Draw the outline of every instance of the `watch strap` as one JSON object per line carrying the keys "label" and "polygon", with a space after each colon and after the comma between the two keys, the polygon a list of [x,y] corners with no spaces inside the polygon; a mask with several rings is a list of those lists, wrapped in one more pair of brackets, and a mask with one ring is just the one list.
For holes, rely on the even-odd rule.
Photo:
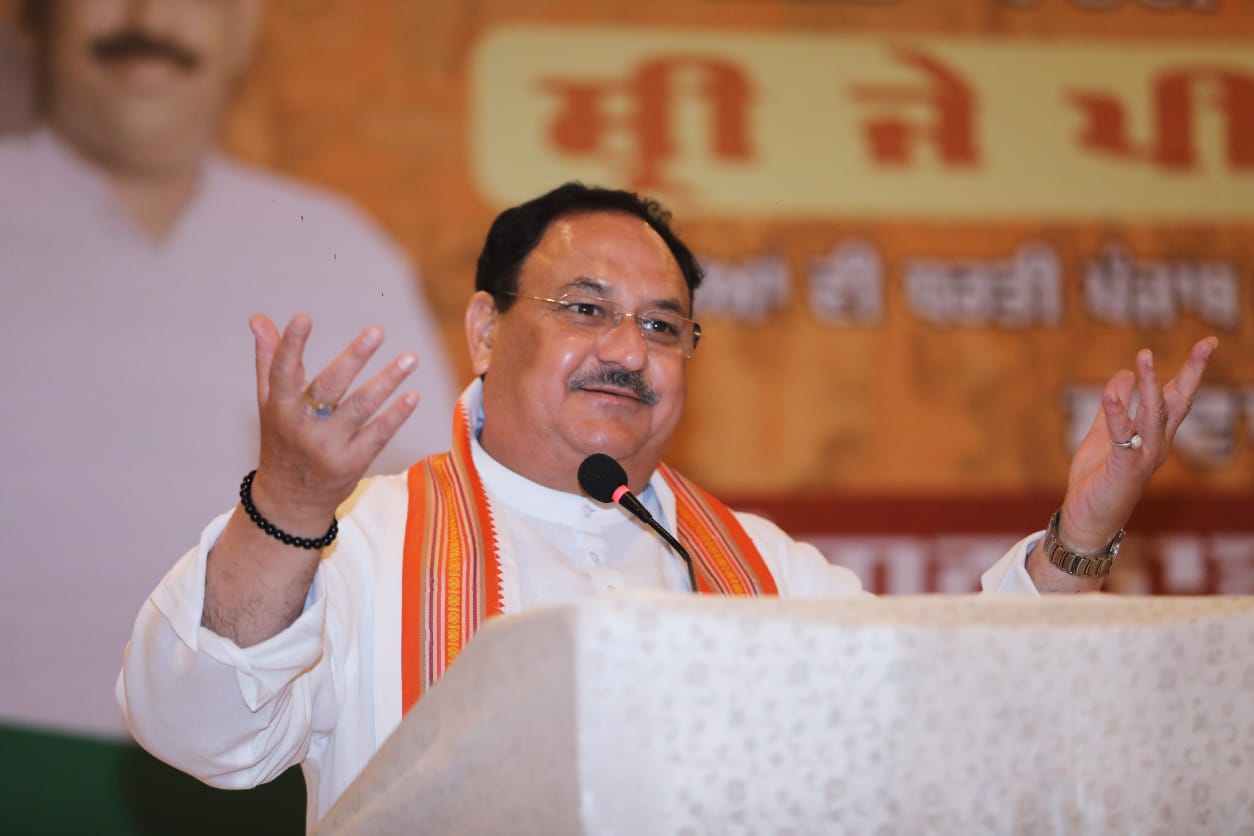
{"label": "watch strap", "polygon": [[1091,577],[1104,577],[1110,574],[1126,532],[1121,529],[1102,552],[1090,554],[1082,554],[1070,551],[1062,543],[1058,535],[1061,508],[1052,515],[1043,544],[1046,556],[1051,564],[1065,572],[1074,576]]}

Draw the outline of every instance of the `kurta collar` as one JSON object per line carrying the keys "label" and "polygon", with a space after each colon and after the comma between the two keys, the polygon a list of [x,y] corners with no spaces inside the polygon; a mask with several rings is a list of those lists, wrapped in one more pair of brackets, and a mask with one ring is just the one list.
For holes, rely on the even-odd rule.
{"label": "kurta collar", "polygon": [[[484,420],[482,401],[482,383],[477,377],[461,395],[471,422],[471,451],[474,465],[485,488],[495,501],[517,512],[546,521],[583,527],[602,527],[622,523],[626,511],[615,504],[600,503],[583,495],[556,490],[536,483],[513,471],[497,461],[482,448],[479,439]],[[654,483],[662,480],[655,471],[639,499],[656,516],[665,517]]]}

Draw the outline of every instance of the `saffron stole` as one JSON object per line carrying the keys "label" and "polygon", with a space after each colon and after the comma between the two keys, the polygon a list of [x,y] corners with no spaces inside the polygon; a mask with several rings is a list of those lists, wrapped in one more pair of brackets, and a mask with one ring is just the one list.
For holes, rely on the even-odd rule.
{"label": "saffron stole", "polygon": [[[486,495],[472,460],[469,424],[464,403],[456,404],[453,446],[448,453],[432,455],[408,470],[408,503],[402,575],[402,639],[401,643],[402,709],[406,713],[457,657],[483,621],[504,612],[497,539]],[[658,470],[676,497],[677,535],[691,550],[699,592],[728,595],[777,595],[775,582],[759,553],[731,510],[668,466],[662,465]]]}

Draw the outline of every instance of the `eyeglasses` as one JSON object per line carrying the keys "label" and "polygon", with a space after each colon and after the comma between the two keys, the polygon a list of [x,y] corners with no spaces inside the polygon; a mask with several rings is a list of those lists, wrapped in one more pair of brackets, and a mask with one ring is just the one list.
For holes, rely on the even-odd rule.
{"label": "eyeglasses", "polygon": [[633,313],[626,311],[611,301],[590,295],[564,294],[558,298],[539,297],[515,292],[503,292],[502,295],[551,304],[562,321],[599,336],[604,335],[620,325],[624,317],[630,317],[639,329],[644,339],[649,345],[669,349],[678,349],[686,359],[694,353],[701,336],[700,324],[670,311],[654,310]]}

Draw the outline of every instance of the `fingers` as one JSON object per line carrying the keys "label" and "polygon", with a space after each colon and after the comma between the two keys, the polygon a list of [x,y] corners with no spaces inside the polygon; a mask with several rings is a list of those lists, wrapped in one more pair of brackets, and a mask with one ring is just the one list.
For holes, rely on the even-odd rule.
{"label": "fingers", "polygon": [[1111,441],[1126,441],[1136,432],[1134,421],[1129,413],[1131,398],[1135,377],[1131,371],[1122,370],[1113,376],[1104,389],[1102,410]]}
{"label": "fingers", "polygon": [[1143,349],[1137,353],[1136,362],[1139,381],[1137,387],[1140,399],[1135,418],[1136,430],[1142,437],[1145,448],[1151,455],[1156,456],[1160,450],[1164,450],[1163,440],[1165,436],[1167,420],[1167,412],[1162,388],[1156,371],[1152,352],[1148,349]]}
{"label": "fingers", "polygon": [[[1137,353],[1135,379],[1126,371],[1119,373],[1108,382],[1103,397],[1103,410],[1112,441],[1126,441],[1135,433],[1140,434],[1145,448],[1153,457],[1160,460],[1166,453],[1180,424],[1188,414],[1210,357],[1218,346],[1217,337],[1207,337],[1193,345],[1188,359],[1177,376],[1163,387],[1160,383],[1152,352],[1146,348]],[[1128,415],[1133,384],[1139,396],[1135,419]]]}
{"label": "fingers", "polygon": [[418,394],[414,392],[406,392],[360,431],[352,442],[355,454],[369,460],[373,460],[413,412],[418,402]]}
{"label": "fingers", "polygon": [[1197,342],[1192,348],[1188,358],[1178,374],[1164,389],[1164,397],[1168,414],[1167,429],[1169,436],[1173,436],[1176,430],[1189,412],[1209,359],[1218,346],[1218,338],[1211,336]]}
{"label": "fingers", "polygon": [[337,419],[347,423],[359,434],[363,431],[366,424],[417,365],[417,357],[410,352],[401,355],[356,390],[342,400],[336,410]]}
{"label": "fingers", "polygon": [[[332,404],[338,404],[344,396],[352,382],[383,342],[383,332],[378,327],[369,327],[357,336],[338,356],[311,381],[305,389],[316,400]],[[369,416],[362,416],[362,421]]]}
{"label": "fingers", "polygon": [[263,404],[268,400],[270,367],[279,339],[279,333],[273,322],[266,315],[254,314],[249,320],[249,326],[254,336],[255,344],[255,363],[258,403]]}
{"label": "fingers", "polygon": [[308,316],[299,312],[293,317],[284,330],[272,358],[269,376],[270,394],[282,401],[290,401],[303,398],[304,382],[303,353],[312,325]]}
{"label": "fingers", "polygon": [[[383,342],[383,332],[375,326],[362,332],[310,382],[306,382],[303,355],[313,326],[307,314],[296,314],[280,334],[269,319],[258,315],[249,321],[257,344],[258,393],[261,398],[259,470],[289,509],[333,509],[346,497],[384,446],[416,408],[418,396],[411,391],[384,408],[385,403],[418,364],[413,353],[402,354],[351,393],[349,387]],[[324,412],[311,409],[307,396],[330,407]]]}
{"label": "fingers", "polygon": [[258,314],[249,321],[257,343],[258,396],[269,401],[273,395],[274,407],[291,416],[308,411],[311,400],[330,405],[328,415],[319,415],[319,423],[329,417],[322,427],[347,440],[359,432],[417,364],[417,357],[411,353],[403,354],[350,395],[344,396],[353,380],[382,344],[385,334],[377,327],[369,327],[360,334],[308,384],[304,378],[303,354],[313,325],[306,314],[296,314],[280,336],[268,318]]}

